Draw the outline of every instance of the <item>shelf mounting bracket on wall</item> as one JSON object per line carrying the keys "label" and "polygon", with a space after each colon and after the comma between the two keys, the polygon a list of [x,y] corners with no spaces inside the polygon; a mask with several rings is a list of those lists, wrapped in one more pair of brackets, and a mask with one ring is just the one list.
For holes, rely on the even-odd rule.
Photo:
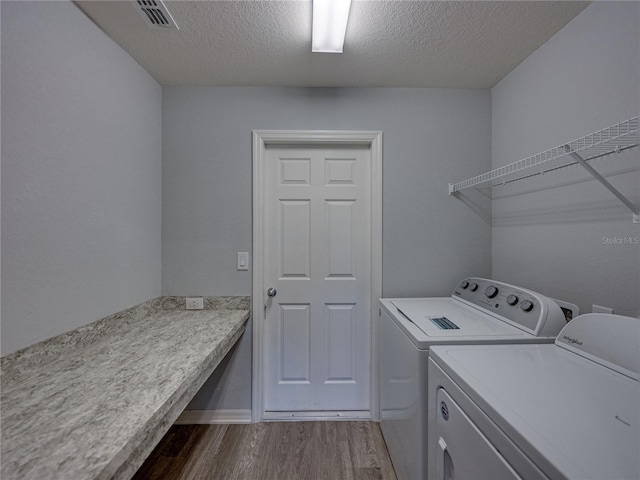
{"label": "shelf mounting bracket on wall", "polygon": [[568,144],[564,146],[569,155],[573,158],[599,182],[621,201],[626,206],[630,209],[633,214],[633,223],[640,223],[640,217],[638,212],[638,208],[621,193],[608,181],[599,173],[585,160],[577,153],[571,150]]}
{"label": "shelf mounting bracket on wall", "polygon": [[[572,165],[580,164],[598,181],[602,184],[633,212],[633,223],[640,223],[639,208],[636,206],[590,165],[588,161],[638,146],[638,116],[632,118],[551,149],[506,165],[463,181],[449,184],[449,196],[461,190],[484,185],[496,187],[529,178]],[[571,157],[575,162],[562,162],[567,156]]]}

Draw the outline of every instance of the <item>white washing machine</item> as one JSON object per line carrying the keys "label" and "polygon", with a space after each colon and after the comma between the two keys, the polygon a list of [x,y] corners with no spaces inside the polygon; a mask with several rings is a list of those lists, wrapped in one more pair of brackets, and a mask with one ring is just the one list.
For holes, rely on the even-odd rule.
{"label": "white washing machine", "polygon": [[483,278],[467,278],[458,285],[450,297],[428,298],[380,299],[380,402],[381,428],[399,480],[421,480],[427,478],[427,401],[429,349],[435,345],[447,344],[552,343],[555,337],[571,316],[577,314],[577,306],[563,303],[564,311],[554,300],[526,289]]}
{"label": "white washing machine", "polygon": [[429,362],[429,384],[430,404],[429,416],[434,427],[429,433],[429,479],[527,479],[635,480],[640,478],[640,319],[604,314],[586,314],[575,319],[562,330],[554,344],[540,345],[446,346],[433,348]]}

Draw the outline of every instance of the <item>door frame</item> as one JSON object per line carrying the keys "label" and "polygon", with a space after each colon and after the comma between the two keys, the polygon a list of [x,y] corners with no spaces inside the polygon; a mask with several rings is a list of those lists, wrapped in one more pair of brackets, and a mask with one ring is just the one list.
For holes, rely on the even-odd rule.
{"label": "door frame", "polygon": [[253,193],[252,280],[251,312],[253,341],[252,376],[252,422],[261,422],[264,418],[263,388],[265,297],[263,250],[266,217],[264,194],[266,148],[270,145],[347,146],[355,145],[369,147],[371,152],[371,295],[370,311],[371,315],[370,396],[371,417],[375,420],[379,420],[378,374],[378,333],[377,322],[378,300],[382,294],[382,131],[284,130],[254,130],[252,154],[253,160]]}

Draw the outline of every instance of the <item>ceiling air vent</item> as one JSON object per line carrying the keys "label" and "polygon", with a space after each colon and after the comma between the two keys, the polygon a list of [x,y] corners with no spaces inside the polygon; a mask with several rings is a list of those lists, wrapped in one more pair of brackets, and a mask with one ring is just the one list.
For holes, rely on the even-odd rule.
{"label": "ceiling air vent", "polygon": [[179,29],[171,15],[168,11],[162,0],[132,0],[132,2],[140,14],[148,25],[153,28],[159,27]]}

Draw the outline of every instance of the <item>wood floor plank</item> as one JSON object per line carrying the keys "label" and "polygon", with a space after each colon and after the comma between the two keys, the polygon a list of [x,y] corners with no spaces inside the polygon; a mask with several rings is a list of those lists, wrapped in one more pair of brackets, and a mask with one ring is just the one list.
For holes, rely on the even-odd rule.
{"label": "wood floor plank", "polygon": [[210,478],[210,473],[211,465],[207,459],[215,458],[218,454],[222,446],[229,425],[215,425],[214,428],[202,428],[202,426],[197,426],[202,433],[196,446],[189,451],[183,452],[183,457],[186,461],[182,476],[177,478],[183,478],[186,480],[196,480]]}
{"label": "wood floor plank", "polygon": [[145,462],[138,471],[137,477],[152,480],[161,480],[169,478],[183,478],[183,470],[187,465],[188,459],[196,457],[192,453],[194,448],[200,441],[201,436],[206,432],[194,425],[187,425],[186,428],[176,429],[172,427],[159,444],[154,451],[153,454],[157,461],[152,464]]}
{"label": "wood floor plank", "polygon": [[378,424],[374,422],[358,421],[320,422],[272,422],[237,425],[197,425],[173,426],[136,474],[133,480],[364,480],[397,480]]}

